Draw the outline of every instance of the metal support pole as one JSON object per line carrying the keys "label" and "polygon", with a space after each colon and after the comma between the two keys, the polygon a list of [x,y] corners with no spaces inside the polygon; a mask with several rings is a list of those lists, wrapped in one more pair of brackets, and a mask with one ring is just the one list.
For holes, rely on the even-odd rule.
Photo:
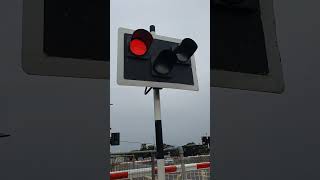
{"label": "metal support pole", "polygon": [[154,108],[155,126],[156,137],[157,161],[157,166],[158,180],[165,180],[165,169],[164,165],[165,165],[164,159],[163,144],[162,127],[161,118],[160,96],[159,89],[155,88],[153,88],[154,94]]}
{"label": "metal support pole", "polygon": [[155,180],[155,153],[151,153],[151,161],[152,169],[151,167],[152,171],[152,180]]}
{"label": "metal support pole", "polygon": [[181,162],[181,166],[182,180],[186,180],[186,173],[184,159],[184,155],[183,148],[181,146],[177,149],[179,149],[179,153]]}

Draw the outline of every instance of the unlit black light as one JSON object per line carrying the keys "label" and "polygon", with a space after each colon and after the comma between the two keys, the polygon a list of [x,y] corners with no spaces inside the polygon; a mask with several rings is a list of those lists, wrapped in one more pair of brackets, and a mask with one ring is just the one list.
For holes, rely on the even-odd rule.
{"label": "unlit black light", "polygon": [[120,145],[120,133],[111,133],[110,144],[113,145]]}
{"label": "unlit black light", "polygon": [[131,39],[130,44],[130,49],[131,53],[132,53],[137,56],[141,56],[145,55],[148,51],[152,43],[153,39],[152,34],[146,30],[142,29],[139,29],[135,31],[134,32]]}
{"label": "unlit black light", "polygon": [[193,40],[189,38],[184,38],[181,42],[174,50],[170,49],[167,49],[160,52],[154,61],[153,66],[154,71],[158,74],[161,75],[165,76],[169,74],[172,70],[173,69],[175,64],[178,62],[185,64],[191,64],[187,62],[189,62],[191,57],[197,49],[198,48],[197,44]]}
{"label": "unlit black light", "polygon": [[179,46],[174,50],[178,59],[178,61],[183,62],[187,62],[191,57],[197,49],[198,48],[197,44],[193,40],[189,38],[184,38],[186,39],[183,39]]}
{"label": "unlit black light", "polygon": [[169,49],[161,51],[155,60],[153,65],[153,69],[159,74],[162,75],[166,75],[171,72],[172,69],[177,60],[177,56],[176,55],[172,50]]}

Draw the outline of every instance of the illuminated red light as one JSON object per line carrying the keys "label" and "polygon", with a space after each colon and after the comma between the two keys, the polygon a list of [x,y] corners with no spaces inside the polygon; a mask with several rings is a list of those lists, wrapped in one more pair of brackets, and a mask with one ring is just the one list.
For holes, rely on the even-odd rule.
{"label": "illuminated red light", "polygon": [[132,54],[133,54],[136,56],[144,56],[148,51],[151,45],[153,40],[153,36],[152,35],[149,31],[142,29],[137,29],[137,30],[133,32],[130,43],[129,44],[129,48]]}
{"label": "illuminated red light", "polygon": [[131,52],[135,55],[140,56],[144,55],[147,51],[147,47],[145,43],[142,41],[138,39],[135,39],[131,41],[130,44],[130,48]]}

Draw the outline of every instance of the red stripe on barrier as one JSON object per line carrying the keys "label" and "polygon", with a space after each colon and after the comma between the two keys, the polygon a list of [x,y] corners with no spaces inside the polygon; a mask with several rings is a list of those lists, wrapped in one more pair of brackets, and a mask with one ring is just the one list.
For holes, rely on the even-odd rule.
{"label": "red stripe on barrier", "polygon": [[129,176],[128,172],[119,172],[112,174],[111,172],[110,176],[110,180],[120,179],[124,178],[128,178],[128,174]]}
{"label": "red stripe on barrier", "polygon": [[165,168],[165,172],[168,173],[176,172],[177,171],[177,167],[175,166],[166,166]]}
{"label": "red stripe on barrier", "polygon": [[210,167],[210,163],[208,161],[207,163],[203,163],[197,164],[197,169],[209,168]]}
{"label": "red stripe on barrier", "polygon": [[[170,166],[165,166],[165,173],[169,173],[176,172],[177,171],[177,167],[174,165]],[[159,173],[157,172],[157,168],[155,168],[155,174]]]}

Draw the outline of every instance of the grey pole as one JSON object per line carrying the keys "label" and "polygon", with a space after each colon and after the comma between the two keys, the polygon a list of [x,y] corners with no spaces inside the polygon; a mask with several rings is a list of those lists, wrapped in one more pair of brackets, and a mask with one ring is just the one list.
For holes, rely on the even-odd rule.
{"label": "grey pole", "polygon": [[152,169],[151,167],[152,171],[152,180],[155,180],[155,153],[151,153],[151,161]]}
{"label": "grey pole", "polygon": [[164,159],[163,144],[162,129],[161,116],[160,97],[159,89],[155,88],[153,88],[154,94],[154,109],[155,123],[156,141],[157,157],[157,164],[158,180],[165,180],[165,169],[164,164],[165,166]]}
{"label": "grey pole", "polygon": [[[157,161],[157,166],[158,180],[165,180],[165,166],[164,168],[165,163],[164,161],[163,142],[162,130],[161,115],[160,96],[160,89],[158,88],[153,88],[154,98],[154,113],[155,123],[156,143],[156,147],[157,151],[156,155]],[[150,31],[152,35],[155,35],[155,26],[153,25],[150,26]]]}
{"label": "grey pole", "polygon": [[181,162],[181,166],[182,180],[186,180],[186,174],[184,160],[184,155],[183,148],[181,146],[177,149],[179,149],[179,153]]}

